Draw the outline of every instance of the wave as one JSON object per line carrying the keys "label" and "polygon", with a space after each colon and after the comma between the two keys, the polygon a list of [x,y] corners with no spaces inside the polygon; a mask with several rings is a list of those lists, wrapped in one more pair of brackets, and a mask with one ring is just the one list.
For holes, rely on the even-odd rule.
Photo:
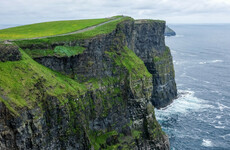
{"label": "wave", "polygon": [[212,60],[208,61],[202,61],[198,63],[202,65],[205,64],[218,63],[220,63],[224,61],[222,60]]}
{"label": "wave", "polygon": [[215,128],[220,129],[224,129],[226,127],[224,126],[214,126]]}
{"label": "wave", "polygon": [[226,140],[227,139],[229,139],[230,141],[230,134],[225,134],[227,135],[220,136]]}
{"label": "wave", "polygon": [[199,64],[206,64],[208,62],[199,62]]}
{"label": "wave", "polygon": [[218,106],[218,108],[222,113],[224,109],[230,109],[230,107],[224,105],[218,102],[217,104]]}
{"label": "wave", "polygon": [[213,60],[210,62],[214,63],[223,62],[223,60]]}
{"label": "wave", "polygon": [[208,139],[203,139],[202,144],[200,145],[207,147],[213,147],[213,145],[212,141],[211,141]]}
{"label": "wave", "polygon": [[183,65],[189,63],[186,61],[179,61],[173,60],[173,63],[176,65]]}
{"label": "wave", "polygon": [[196,94],[192,91],[186,90],[178,90],[178,98],[173,101],[173,103],[165,108],[161,109],[155,109],[156,115],[157,120],[162,120],[167,119],[170,115],[179,114],[185,114],[191,111],[199,111],[204,109],[205,108],[211,107],[210,105],[206,104],[206,101],[202,99],[198,98],[193,95]]}
{"label": "wave", "polygon": [[207,81],[202,81],[205,83],[209,84],[211,82]]}
{"label": "wave", "polygon": [[217,119],[221,119],[223,117],[219,115],[216,116]]}
{"label": "wave", "polygon": [[186,72],[184,72],[184,73],[179,76],[181,77],[185,77],[191,79],[195,81],[197,81],[199,80],[195,78],[186,74]]}

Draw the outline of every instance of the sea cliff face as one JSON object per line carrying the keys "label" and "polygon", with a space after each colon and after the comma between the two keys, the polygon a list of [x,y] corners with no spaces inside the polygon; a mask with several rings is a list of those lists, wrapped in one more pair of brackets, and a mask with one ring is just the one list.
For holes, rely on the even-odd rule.
{"label": "sea cliff face", "polygon": [[[8,73],[5,69],[10,66],[16,68],[16,71],[8,72],[12,76],[16,75],[20,73],[20,81],[13,82],[16,79],[12,77],[12,82],[16,85],[22,83],[25,93],[17,97],[20,101],[14,101],[15,97],[10,90],[9,86],[6,81],[0,79],[0,149],[7,149],[107,149],[169,149],[169,142],[167,137],[156,120],[154,112],[154,106],[158,108],[168,105],[176,95],[176,86],[174,78],[174,72],[170,50],[165,46],[164,39],[164,34],[165,22],[161,21],[143,20],[134,21],[132,20],[127,20],[118,24],[116,28],[112,33],[100,35],[87,39],[77,40],[69,42],[59,42],[49,45],[45,45],[41,48],[52,48],[58,46],[64,46],[68,47],[79,46],[86,49],[81,53],[70,57],[66,56],[59,57],[55,56],[30,57],[22,50],[16,50],[20,53],[21,60],[14,59],[14,62],[0,62],[0,72],[6,78]],[[24,49],[28,48],[32,50],[40,46],[36,44],[29,47],[20,47]]]}
{"label": "sea cliff face", "polygon": [[132,34],[133,41],[130,46],[134,51],[139,58],[141,58],[148,70],[152,74],[153,84],[153,90],[152,94],[151,101],[156,108],[164,107],[171,103],[173,99],[177,96],[177,90],[175,80],[175,75],[173,65],[172,57],[169,48],[165,46],[165,40],[164,36],[165,26],[165,22],[161,21],[140,20],[135,21],[133,36]]}

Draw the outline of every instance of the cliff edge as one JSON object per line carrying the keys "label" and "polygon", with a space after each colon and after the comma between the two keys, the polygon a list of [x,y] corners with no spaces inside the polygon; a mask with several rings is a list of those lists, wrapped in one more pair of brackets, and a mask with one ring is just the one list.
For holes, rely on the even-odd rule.
{"label": "cliff edge", "polygon": [[[17,53],[16,59],[1,59],[0,68],[0,149],[77,149],[82,150],[93,149],[134,149],[138,150],[145,149],[169,150],[169,141],[167,136],[162,130],[155,117],[154,111],[154,107],[160,108],[170,104],[177,94],[172,59],[169,48],[165,46],[164,37],[165,21],[143,20],[134,20],[128,17],[123,18],[94,29],[88,33],[84,33],[62,37],[51,37],[42,39],[24,40],[13,41],[17,46],[7,45],[0,46],[0,51],[5,51],[10,57],[12,53]],[[107,28],[109,32],[104,33]]]}

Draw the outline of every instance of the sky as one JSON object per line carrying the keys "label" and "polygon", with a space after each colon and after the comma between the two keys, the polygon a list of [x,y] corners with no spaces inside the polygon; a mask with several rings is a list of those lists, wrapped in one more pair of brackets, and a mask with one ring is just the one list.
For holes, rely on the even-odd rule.
{"label": "sky", "polygon": [[0,0],[0,24],[28,24],[40,22],[63,20],[75,20],[79,19],[100,18],[108,17],[116,15],[123,15],[130,16],[136,19],[156,19],[165,20],[169,24],[192,24],[215,23],[230,23],[230,0]]}

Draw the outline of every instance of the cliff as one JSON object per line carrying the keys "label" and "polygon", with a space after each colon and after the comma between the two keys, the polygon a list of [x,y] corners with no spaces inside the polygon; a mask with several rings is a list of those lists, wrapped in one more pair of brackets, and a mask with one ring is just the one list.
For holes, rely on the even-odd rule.
{"label": "cliff", "polygon": [[164,32],[165,36],[175,36],[176,34],[176,32],[167,26],[166,26],[165,30],[165,34]]}
{"label": "cliff", "polygon": [[[17,59],[10,59],[0,62],[0,148],[2,149],[96,149],[169,149],[169,142],[167,137],[156,120],[154,112],[154,106],[158,108],[163,107],[170,103],[176,96],[176,86],[174,78],[174,72],[170,50],[165,46],[164,37],[165,21],[141,20],[134,21],[130,18],[126,18],[116,24],[112,32],[107,33],[85,38],[71,38],[71,40],[55,40],[55,42],[49,42],[53,39],[19,41],[15,42],[19,47],[15,46],[13,53],[19,53]],[[0,47],[1,52],[12,45],[5,45]]]}

